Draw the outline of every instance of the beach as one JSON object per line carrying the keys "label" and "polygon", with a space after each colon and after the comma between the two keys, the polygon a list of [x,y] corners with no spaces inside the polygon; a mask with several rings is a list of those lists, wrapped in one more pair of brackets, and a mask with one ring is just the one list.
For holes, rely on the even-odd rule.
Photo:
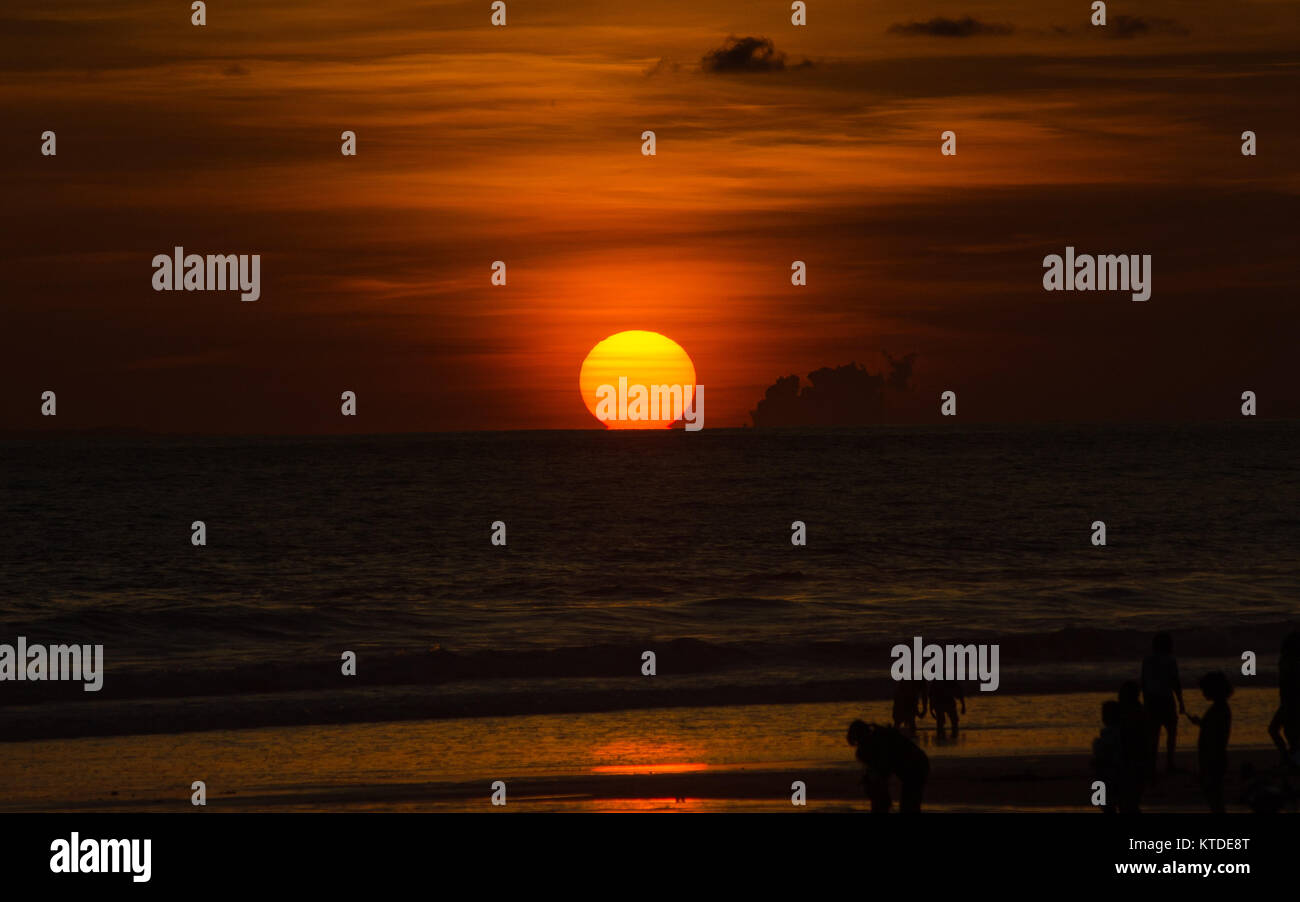
{"label": "beach", "polygon": [[[888,703],[828,703],[667,708],[626,711],[300,726],[17,742],[5,745],[7,785],[1,810],[98,811],[857,811],[868,809],[845,729],[853,718],[883,721],[888,717]],[[1092,811],[1089,750],[1103,693],[1071,693],[1048,696],[993,695],[971,698],[958,740],[938,743],[930,720],[923,719],[917,741],[932,761],[924,808],[928,811]],[[1228,788],[1229,810],[1242,811],[1240,764],[1271,768],[1276,758],[1264,731],[1276,697],[1269,689],[1242,689],[1232,698],[1235,718]],[[1179,773],[1163,779],[1148,792],[1144,808],[1153,811],[1198,811],[1206,809],[1195,778],[1195,726],[1180,722]],[[499,779],[507,786],[507,805],[491,805],[491,784]],[[192,782],[206,783],[207,805],[191,805]],[[792,782],[806,784],[807,806],[791,805]],[[1204,708],[1189,694],[1189,712]]]}

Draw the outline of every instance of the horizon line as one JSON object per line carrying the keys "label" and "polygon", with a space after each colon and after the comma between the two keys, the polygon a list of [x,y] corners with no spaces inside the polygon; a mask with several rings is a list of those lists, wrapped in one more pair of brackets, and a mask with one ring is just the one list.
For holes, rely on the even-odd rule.
{"label": "horizon line", "polygon": [[[0,428],[0,441],[21,440],[49,440],[83,438],[277,438],[294,439],[365,438],[518,433],[587,433],[652,434],[687,432],[682,428],[642,429],[610,429],[597,426],[585,427],[444,429],[374,432],[237,432],[156,431],[139,427],[100,426],[93,427],[16,430]],[[973,421],[946,423],[942,421],[759,427],[747,424],[732,426],[707,427],[700,432],[761,432],[766,433],[807,431],[826,432],[883,429],[932,428],[957,429],[975,426],[991,428],[1057,428],[1158,426],[1209,426],[1250,419],[1272,423],[1300,423],[1300,416],[1226,417],[1198,420],[1179,419],[1161,420],[1139,419],[1067,421],[1063,420]]]}

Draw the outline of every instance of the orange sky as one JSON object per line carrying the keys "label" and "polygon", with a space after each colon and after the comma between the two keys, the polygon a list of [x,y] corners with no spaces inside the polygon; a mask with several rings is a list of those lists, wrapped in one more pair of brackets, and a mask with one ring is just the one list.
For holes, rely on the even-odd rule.
{"label": "orange sky", "polygon": [[[1088,3],[811,2],[807,28],[790,26],[786,4],[567,2],[510,4],[506,28],[488,26],[488,3],[213,2],[206,28],[191,27],[186,2],[112,3],[17,3],[0,16],[7,298],[0,313],[0,429],[42,429],[40,391],[59,391],[59,427],[127,426],[157,431],[314,432],[595,426],[576,388],[581,359],[598,340],[626,328],[662,331],[686,347],[709,394],[708,426],[738,426],[776,377],[856,360],[876,369],[885,354],[918,353],[909,419],[934,418],[940,390],[957,389],[970,419],[1218,418],[1232,414],[1243,387],[1259,392],[1262,414],[1300,415],[1295,368],[1297,2],[1110,4],[1111,32],[1088,26]],[[1064,248],[1154,255],[1153,300],[1140,306],[1116,295],[1043,293],[1041,258]],[[261,253],[263,297],[249,305],[226,293],[152,292],[150,258],[179,244],[196,253]],[[769,37],[786,59],[781,71],[709,72],[700,60],[731,36]],[[890,27],[970,15],[987,27],[964,38],[905,33]],[[359,393],[357,421],[338,416],[343,389]],[[1241,157],[1239,133],[1259,133],[1260,156]],[[39,134],[57,131],[58,157],[39,156]],[[957,131],[958,156],[939,155],[939,132]],[[809,286],[791,287],[789,265],[808,261]],[[338,154],[343,129],[358,133],[358,157]],[[509,285],[489,285],[491,261],[507,261]],[[658,133],[658,156],[640,155],[642,130]]]}

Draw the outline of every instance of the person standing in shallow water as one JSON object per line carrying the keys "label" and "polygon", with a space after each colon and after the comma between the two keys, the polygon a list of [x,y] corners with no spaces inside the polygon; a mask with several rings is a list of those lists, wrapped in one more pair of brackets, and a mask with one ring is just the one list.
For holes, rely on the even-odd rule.
{"label": "person standing in shallow water", "polygon": [[897,680],[893,703],[892,719],[894,727],[904,731],[910,736],[915,736],[917,731],[916,717],[926,713],[924,696],[917,692],[917,684],[910,680]]}
{"label": "person standing in shallow water", "polygon": [[1189,720],[1200,727],[1198,743],[1198,763],[1199,779],[1212,812],[1221,814],[1224,810],[1224,783],[1227,767],[1227,750],[1231,727],[1231,712],[1226,700],[1232,695],[1232,688],[1224,674],[1217,671],[1206,674],[1199,683],[1204,696],[1212,703],[1203,716],[1187,714]]}
{"label": "person standing in shallow water", "polygon": [[1294,630],[1283,639],[1278,665],[1279,681],[1279,706],[1268,727],[1269,734],[1280,753],[1282,766],[1291,770],[1300,769],[1300,630]]}
{"label": "person standing in shallow water", "polygon": [[1124,766],[1123,747],[1120,728],[1121,710],[1119,701],[1107,700],[1102,705],[1101,711],[1103,727],[1092,745],[1094,771],[1097,779],[1105,785],[1106,801],[1102,809],[1106,814],[1114,814],[1118,809],[1117,802],[1122,792],[1121,787],[1124,777]]}
{"label": "person standing in shallow water", "polygon": [[960,699],[962,715],[966,713],[966,704],[961,683],[956,681],[932,680],[927,682],[929,707],[936,721],[936,740],[945,739],[945,719],[951,722],[951,734],[953,739],[957,739],[959,726],[957,705]]}
{"label": "person standing in shallow water", "polygon": [[1176,659],[1173,654],[1173,642],[1169,633],[1160,633],[1153,637],[1151,654],[1144,659],[1142,666],[1141,684],[1145,711],[1150,730],[1149,779],[1155,780],[1161,726],[1165,729],[1167,737],[1167,773],[1176,773],[1176,749],[1178,714],[1186,714]]}
{"label": "person standing in shallow water", "polygon": [[899,809],[901,813],[920,813],[923,791],[929,772],[929,763],[927,754],[896,728],[877,725],[855,720],[849,726],[847,737],[848,743],[856,747],[855,757],[864,765],[863,783],[871,802],[872,813],[889,813],[891,803],[888,781],[891,775],[897,776],[902,785]]}
{"label": "person standing in shallow water", "polygon": [[1140,700],[1141,686],[1136,680],[1130,680],[1121,685],[1118,695],[1119,717],[1118,721],[1123,763],[1118,799],[1118,810],[1124,813],[1138,813],[1144,788],[1148,760],[1149,728],[1146,715]]}

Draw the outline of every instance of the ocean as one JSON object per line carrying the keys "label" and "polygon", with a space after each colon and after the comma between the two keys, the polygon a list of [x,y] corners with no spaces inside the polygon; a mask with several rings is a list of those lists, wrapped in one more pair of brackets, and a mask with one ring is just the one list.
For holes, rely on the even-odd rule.
{"label": "ocean", "polygon": [[[1154,631],[1171,630],[1185,670],[1240,667],[1242,651],[1255,651],[1268,686],[1281,637],[1300,617],[1300,474],[1296,453],[1300,422],[1246,420],[1198,425],[888,427],[820,431],[506,432],[303,438],[106,437],[0,441],[0,642],[103,644],[104,688],[93,696],[76,683],[9,682],[0,693],[0,729],[8,740],[279,725],[886,698],[891,645],[922,635],[926,642],[997,643],[1001,648],[1001,692],[1046,694],[1111,688],[1135,673]],[[191,523],[206,524],[206,546],[191,545]],[[807,545],[791,544],[793,521],[806,524]],[[356,676],[340,672],[345,650],[357,655]],[[490,542],[494,521],[505,522],[506,546]],[[656,675],[642,675],[643,652],[656,653]],[[1105,522],[1107,545],[1091,542],[1096,520]]]}

